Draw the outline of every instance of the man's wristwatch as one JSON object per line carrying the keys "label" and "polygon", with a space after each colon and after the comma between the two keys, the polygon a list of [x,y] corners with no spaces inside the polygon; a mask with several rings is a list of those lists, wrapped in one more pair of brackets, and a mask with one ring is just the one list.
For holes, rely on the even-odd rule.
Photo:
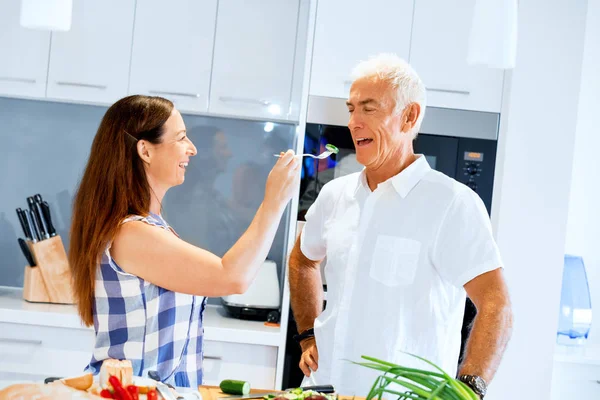
{"label": "man's wristwatch", "polygon": [[479,376],[471,375],[461,375],[457,378],[471,388],[476,395],[483,399],[487,391],[487,384],[484,379]]}
{"label": "man's wristwatch", "polygon": [[299,344],[305,339],[312,337],[314,337],[314,330],[313,328],[309,328],[301,333],[293,336],[293,339]]}

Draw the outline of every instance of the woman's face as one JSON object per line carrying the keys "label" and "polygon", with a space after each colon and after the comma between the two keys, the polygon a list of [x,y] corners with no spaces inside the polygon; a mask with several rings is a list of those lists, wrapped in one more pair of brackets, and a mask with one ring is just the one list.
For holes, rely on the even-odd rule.
{"label": "woman's face", "polygon": [[179,185],[184,182],[186,169],[191,157],[197,154],[196,148],[186,134],[186,128],[181,115],[178,110],[174,109],[164,125],[164,132],[162,136],[162,142],[158,144],[144,143],[147,152],[144,158],[146,161],[146,171],[149,181],[155,185],[158,185],[165,190],[171,187]]}

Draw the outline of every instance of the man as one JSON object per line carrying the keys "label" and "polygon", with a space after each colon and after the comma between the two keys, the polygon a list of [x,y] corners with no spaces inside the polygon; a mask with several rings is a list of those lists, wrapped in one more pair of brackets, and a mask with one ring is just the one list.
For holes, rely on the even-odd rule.
{"label": "man", "polygon": [[[482,200],[468,187],[430,168],[424,156],[413,154],[413,143],[425,112],[425,86],[408,64],[393,55],[382,55],[357,65],[348,101],[349,127],[356,149],[356,160],[365,167],[362,172],[338,178],[325,185],[306,216],[306,224],[291,254],[290,269],[291,302],[299,333],[298,338],[303,352],[299,368],[317,384],[331,383],[344,395],[366,396],[377,376],[377,372],[349,363],[367,355],[408,366],[424,366],[405,352],[416,354],[434,362],[452,376],[458,376],[482,398],[498,366],[511,332],[512,314],[499,251],[493,238],[489,219]],[[466,293],[478,310],[467,345],[464,361],[457,370]],[[326,309],[322,312],[323,296],[319,263],[327,256],[326,278],[328,285]]]}

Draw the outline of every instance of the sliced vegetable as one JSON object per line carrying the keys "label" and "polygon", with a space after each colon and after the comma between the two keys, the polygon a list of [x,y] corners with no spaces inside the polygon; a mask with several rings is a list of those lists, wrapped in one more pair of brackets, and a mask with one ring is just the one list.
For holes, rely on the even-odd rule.
{"label": "sliced vegetable", "polygon": [[331,144],[326,144],[325,147],[326,149],[334,154],[338,154],[339,153],[339,149],[335,146]]}
{"label": "sliced vegetable", "polygon": [[250,393],[251,388],[250,383],[246,381],[234,380],[228,379],[230,380],[223,380],[220,384],[220,388],[223,393],[235,395],[246,395]]}
{"label": "sliced vegetable", "polygon": [[105,398],[114,399],[113,395],[108,389],[104,389],[100,391],[100,397]]}
{"label": "sliced vegetable", "polygon": [[115,399],[120,400],[133,400],[131,396],[127,391],[122,385],[120,381],[115,375],[109,377],[109,382],[112,388],[113,386]]}
{"label": "sliced vegetable", "polygon": [[139,389],[137,386],[133,385],[129,385],[128,387],[127,385],[127,390],[129,393],[132,399],[133,400],[139,400]]}
{"label": "sliced vegetable", "polygon": [[158,395],[156,389],[149,389],[147,395],[147,400],[158,400]]}

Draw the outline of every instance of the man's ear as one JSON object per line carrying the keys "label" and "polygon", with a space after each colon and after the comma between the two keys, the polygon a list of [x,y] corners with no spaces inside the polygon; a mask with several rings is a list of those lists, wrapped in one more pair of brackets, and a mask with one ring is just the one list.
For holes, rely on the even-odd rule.
{"label": "man's ear", "polygon": [[421,106],[417,103],[411,103],[406,106],[403,112],[402,119],[401,131],[404,133],[412,131],[415,126],[417,122],[421,112]]}
{"label": "man's ear", "polygon": [[151,158],[150,151],[148,144],[145,140],[139,140],[137,143],[137,151],[140,158],[146,163],[150,163]]}

